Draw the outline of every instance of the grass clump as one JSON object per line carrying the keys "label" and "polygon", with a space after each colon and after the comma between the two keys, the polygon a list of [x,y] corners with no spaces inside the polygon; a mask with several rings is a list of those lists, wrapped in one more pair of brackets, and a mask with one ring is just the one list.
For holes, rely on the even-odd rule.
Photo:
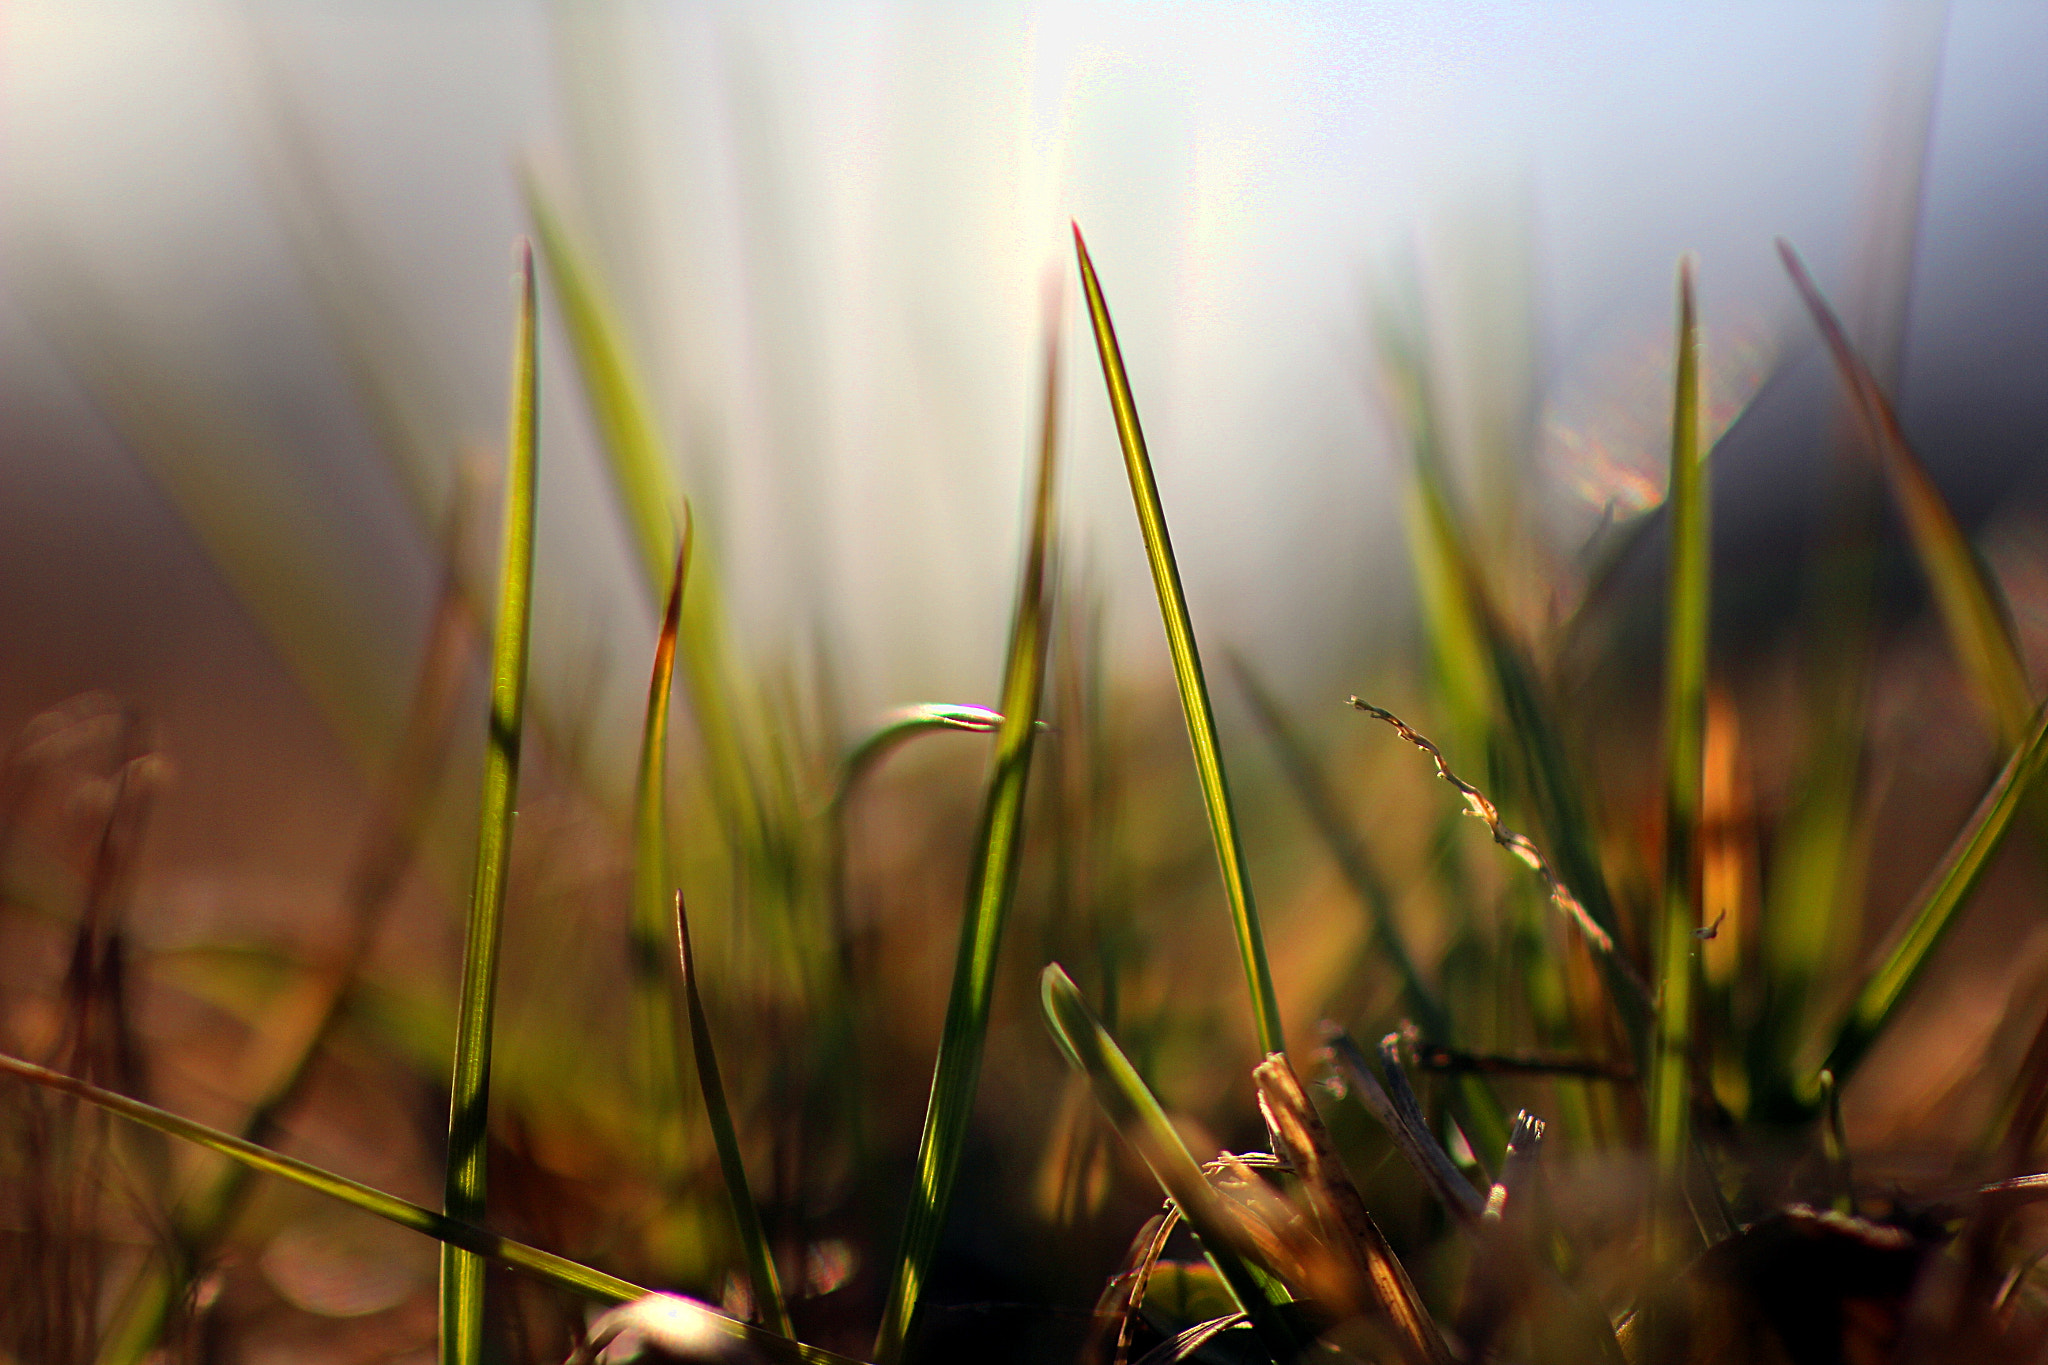
{"label": "grass clump", "polygon": [[[1738,670],[1717,627],[1703,346],[1690,262],[1680,267],[1665,498],[1600,562],[1558,553],[1529,515],[1487,528],[1465,507],[1420,323],[1385,322],[1380,359],[1412,453],[1408,524],[1430,667],[1382,674],[1353,706],[1422,753],[1387,758],[1381,729],[1316,730],[1241,656],[1230,661],[1279,772],[1259,798],[1295,793],[1342,891],[1290,895],[1356,922],[1355,969],[1313,1000],[1282,995],[1250,884],[1247,819],[1278,801],[1239,802],[1103,281],[1075,231],[1080,285],[1151,574],[1196,781],[1162,757],[1137,775],[1147,800],[1114,804],[1093,780],[1164,737],[1139,726],[1118,746],[1057,532],[1060,352],[1050,319],[1027,523],[997,705],[916,703],[852,740],[818,719],[832,699],[742,662],[625,333],[559,208],[533,183],[528,202],[620,508],[662,602],[615,907],[595,910],[520,874],[546,835],[518,814],[534,577],[540,336],[535,266],[522,251],[501,547],[467,926],[454,1002],[373,976],[362,946],[316,972],[284,951],[244,952],[240,967],[325,992],[239,1134],[145,1100],[120,981],[123,947],[103,865],[75,911],[44,914],[39,932],[72,945],[63,1031],[0,1053],[0,1069],[58,1103],[73,1134],[101,1111],[441,1242],[438,1349],[444,1361],[672,1358],[921,1361],[1010,1338],[1011,1355],[1098,1360],[1705,1362],[2040,1358],[2048,1343],[2048,1291],[2027,1209],[2048,1185],[2033,1169],[2048,1103],[2048,1025],[2029,1041],[1994,1120],[1915,1187],[1874,1163],[1843,1098],[1872,1093],[1869,1063],[1967,908],[2048,767],[2048,717],[2036,711],[2011,617],[1872,375],[1795,256],[1785,253],[1902,519],[1946,638],[2004,760],[1871,961],[1825,955],[1841,906],[1755,894],[1765,859],[1846,868],[1873,845],[1854,801],[1733,828]],[[232,1317],[205,1295],[269,1211],[213,1168],[190,1199],[168,1148],[92,1144],[158,1202],[131,1225],[87,1193],[99,1175],[38,1145],[52,1111],[11,1111],[10,1181],[62,1176],[69,1203],[22,1203],[24,1233],[78,1253],[34,1283],[38,1325],[4,1340],[58,1364],[176,1357],[187,1323]],[[959,934],[945,975],[917,943],[929,926],[883,924],[855,791],[884,784],[877,760],[912,736],[941,729],[992,737],[980,782],[953,781],[954,819],[903,861],[965,854]],[[342,1059],[419,1085],[453,1056],[442,1210],[281,1150],[313,1067]],[[493,1099],[495,1007],[507,923],[566,921],[543,975],[570,976],[569,937],[606,938],[601,990],[546,1024],[582,1033],[516,1047]],[[410,861],[455,704],[445,665],[426,671],[378,868]],[[1212,850],[1251,1010],[1188,999],[1215,954],[1188,905]],[[1617,609],[1633,562],[1658,565],[1656,664],[1641,668]],[[1801,716],[1793,778],[1841,781],[1830,716]],[[1040,1295],[1021,1331],[961,1323],[1010,1310],[974,1284]],[[568,743],[533,725],[544,782],[577,787]],[[1288,1046],[1284,1011],[1327,1016],[1320,1050]],[[1035,984],[1040,1016],[1019,1045],[1004,999]],[[670,704],[681,677],[698,743],[670,745]],[[230,1010],[233,972],[219,967],[191,988]],[[918,799],[943,807],[949,778],[934,755]],[[1011,922],[1047,903],[1021,965]],[[1527,605],[1575,578],[1585,589],[1563,610]],[[1043,1143],[1046,1179],[1020,1177],[1018,1150]],[[1360,772],[1374,772],[1373,820],[1351,811]],[[1505,567],[1548,561],[1556,581],[1530,584]],[[1478,817],[1492,841],[1457,837],[1459,814]],[[1021,1212],[1035,1183],[1058,1218]],[[1043,746],[1056,780],[1030,780]]]}

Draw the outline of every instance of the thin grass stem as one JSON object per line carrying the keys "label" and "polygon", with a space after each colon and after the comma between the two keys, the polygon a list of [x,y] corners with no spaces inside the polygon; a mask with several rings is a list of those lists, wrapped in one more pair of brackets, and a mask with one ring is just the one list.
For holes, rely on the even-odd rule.
{"label": "thin grass stem", "polygon": [[[514,345],[498,610],[492,651],[490,709],[477,850],[466,934],[451,1093],[444,1212],[457,1221],[475,1224],[484,1220],[491,1042],[498,958],[514,822],[527,679],[538,444],[538,384],[535,280],[531,245],[520,241],[517,274],[519,299]],[[482,1354],[484,1263],[474,1252],[444,1243],[441,1268],[440,1353],[443,1365],[478,1365]]]}

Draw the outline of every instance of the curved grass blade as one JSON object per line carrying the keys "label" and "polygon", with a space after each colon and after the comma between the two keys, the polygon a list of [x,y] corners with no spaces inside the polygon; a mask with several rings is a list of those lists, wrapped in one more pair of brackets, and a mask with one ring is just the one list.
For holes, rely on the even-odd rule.
{"label": "curved grass blade", "polygon": [[1961,530],[1940,491],[1906,441],[1896,415],[1875,373],[1858,353],[1794,249],[1781,238],[1778,248],[1782,261],[1828,347],[1837,370],[1851,396],[1931,588],[1946,631],[1979,704],[2007,745],[2017,745],[2028,731],[2035,708],[2003,597]]}
{"label": "curved grass blade", "polygon": [[[520,241],[517,278],[519,297],[514,346],[498,609],[493,641],[489,722],[476,858],[466,933],[451,1094],[444,1212],[460,1222],[481,1223],[484,1216],[489,1084],[497,963],[514,821],[527,678],[538,445],[538,385],[535,278],[531,245]],[[475,1253],[444,1243],[441,1270],[440,1355],[444,1365],[477,1365],[482,1351],[484,1265]]]}
{"label": "curved grass blade", "polygon": [[[646,1297],[652,1291],[607,1273],[423,1207],[303,1161],[57,1071],[0,1052],[0,1071],[52,1090],[63,1092],[164,1134],[196,1144],[260,1172],[275,1175],[377,1217],[506,1266],[561,1289],[603,1303],[624,1304]],[[768,1360],[796,1365],[855,1365],[849,1358],[794,1342],[718,1314],[717,1330],[747,1344]]]}
{"label": "curved grass blade", "polygon": [[675,1045],[687,1025],[674,972],[670,895],[675,883],[669,864],[666,783],[667,736],[679,617],[693,537],[686,503],[683,531],[669,584],[654,657],[640,752],[634,812],[633,886],[629,946],[634,1012],[639,1030],[646,1121],[653,1148],[665,1169],[670,1159],[669,1144],[681,1114],[680,1058]]}
{"label": "curved grass blade", "polygon": [[879,725],[850,749],[841,762],[833,798],[835,808],[843,806],[848,793],[866,772],[896,746],[919,734],[937,730],[951,730],[975,733],[996,733],[1004,720],[1001,713],[983,706],[925,703],[899,708],[885,716]]}
{"label": "curved grass blade", "polygon": [[1667,594],[1663,712],[1665,809],[1663,919],[1660,947],[1657,1040],[1651,1075],[1650,1118],[1652,1148],[1663,1196],[1681,1188],[1688,1146],[1691,1093],[1691,1031],[1700,909],[1700,866],[1697,833],[1704,769],[1705,695],[1708,638],[1710,510],[1701,422],[1698,334],[1691,262],[1681,261],[1672,438],[1667,500],[1671,539]]}
{"label": "curved grass blade", "polygon": [[1257,1036],[1262,1054],[1285,1050],[1283,1026],[1250,884],[1202,667],[1161,502],[1128,379],[1107,306],[1079,228],[1074,226],[1075,247],[1093,330],[1164,624],[1176,679],[1252,1001]]}
{"label": "curved grass blade", "polygon": [[1479,649],[1487,677],[1483,695],[1499,708],[1497,735],[1520,759],[1521,775],[1533,812],[1549,840],[1558,876],[1572,891],[1573,919],[1598,931],[1587,935],[1609,993],[1640,1061],[1647,1063],[1651,1023],[1647,989],[1627,958],[1618,951],[1599,951],[1601,941],[1613,945],[1621,929],[1597,850],[1597,838],[1551,704],[1540,687],[1533,666],[1498,615],[1433,459],[1418,457],[1411,497],[1410,529],[1433,631],[1441,624],[1459,644],[1455,664],[1462,674],[1474,662],[1463,653],[1467,646]]}
{"label": "curved grass blade", "polygon": [[898,1360],[916,1322],[929,1265],[938,1245],[970,1119],[988,1026],[1001,933],[1018,881],[1025,792],[1036,734],[1049,632],[1049,564],[1054,537],[1059,351],[1057,326],[1049,327],[1035,494],[1008,647],[996,748],[981,814],[953,978],[917,1159],[917,1180],[894,1265],[875,1349],[878,1361]]}
{"label": "curved grass blade", "polygon": [[1076,986],[1058,964],[1049,964],[1041,974],[1041,1004],[1055,1039],[1071,1064],[1088,1077],[1101,1107],[1121,1134],[1145,1162],[1166,1194],[1174,1201],[1237,1302],[1249,1316],[1263,1343],[1278,1361],[1292,1361],[1303,1345],[1281,1311],[1282,1305],[1240,1253],[1228,1214],[1159,1104],[1127,1058],[1085,1004]]}
{"label": "curved grass blade", "polygon": [[[1903,919],[1904,928],[1883,961],[1858,992],[1820,1070],[1831,1072],[1837,1085],[1845,1084],[1900,1005],[1990,865],[2014,818],[2048,766],[2048,708],[2041,709],[2022,745],[2011,756]],[[1809,1109],[1818,1109],[1822,1092],[1817,1071],[1800,1096]]]}

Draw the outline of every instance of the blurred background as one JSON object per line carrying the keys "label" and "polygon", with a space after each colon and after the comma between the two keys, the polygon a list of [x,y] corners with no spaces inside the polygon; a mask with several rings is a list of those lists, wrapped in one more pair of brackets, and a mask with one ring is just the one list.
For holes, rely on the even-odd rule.
{"label": "blurred background", "polygon": [[[2039,537],[2048,418],[2048,9],[2019,3],[1667,5],[373,3],[15,2],[0,19],[0,735],[9,736],[6,1012],[18,1052],[60,1035],[66,953],[92,905],[119,903],[149,1086],[165,1104],[225,1124],[265,1094],[263,1040],[301,975],[338,959],[369,981],[282,1129],[302,1152],[416,1198],[438,1188],[437,1112],[483,726],[473,627],[443,619],[489,568],[504,423],[510,245],[549,202],[607,285],[722,591],[736,674],[753,686],[799,822],[829,797],[832,757],[893,704],[996,701],[1052,293],[1063,332],[1062,609],[1040,830],[1008,946],[1021,982],[1052,954],[1095,953],[1166,1094],[1224,1140],[1253,1144],[1249,1032],[1115,438],[1071,278],[1070,219],[1086,232],[1116,315],[1241,787],[1289,1025],[1396,1018],[1352,903],[1220,662],[1243,654],[1370,824],[1427,960],[1457,937],[1431,901],[1446,797],[1414,755],[1339,706],[1364,690],[1436,719],[1402,518],[1415,423],[1387,393],[1389,335],[1419,337],[1446,457],[1498,557],[1509,614],[1532,634],[1568,615],[1601,544],[1654,523],[1668,441],[1673,276],[1682,252],[1699,267],[1717,484],[1716,643],[1752,734],[1760,806],[1782,797],[1803,558],[1823,525],[1836,382],[1777,260],[1774,238],[1795,243],[1897,395],[1907,430],[2005,588],[2029,650],[2048,640],[2048,556]],[[656,609],[549,288],[533,676],[542,737],[530,764],[503,1003],[508,1224],[717,1299],[729,1253],[702,1133],[688,1125],[680,1186],[635,1161],[620,996],[627,808]],[[764,1199],[826,1344],[864,1346],[936,1037],[983,752],[965,736],[923,740],[875,776],[848,814],[844,905],[862,968],[851,1005],[811,984],[813,889],[763,893],[736,842],[707,834],[706,755],[680,740],[677,831]],[[1149,1198],[1125,1172],[1107,1209],[1045,1173],[1085,1126],[1023,988],[1003,998],[945,1297],[999,1318],[1011,1300],[1084,1311]],[[273,1191],[226,1237],[217,1359],[287,1358],[321,1322],[352,1321],[335,1359],[412,1359],[432,1337],[431,1256]],[[1907,754],[1865,790],[1872,936],[1943,846],[1997,757],[1956,692],[1918,584],[1896,556],[1881,570],[1872,735]],[[1608,566],[1601,668],[1557,671],[1560,691],[1624,716],[1653,697],[1659,552],[1649,528]],[[1957,1067],[2044,978],[2048,946],[2019,910],[1955,951],[1998,962],[1954,986],[1942,1035]],[[828,997],[869,1058],[855,1086],[806,1042]],[[1875,1144],[1951,1093],[1936,1072],[1912,1097],[1850,1109]],[[150,1238],[138,1215],[84,1297],[103,1315]],[[1619,719],[1597,760],[1617,806],[1641,794]],[[388,886],[374,877],[391,809],[424,810]],[[1047,1258],[1062,1218],[1110,1252]],[[437,752],[430,797],[396,779],[416,749]],[[1084,855],[1054,838],[1111,827]]]}

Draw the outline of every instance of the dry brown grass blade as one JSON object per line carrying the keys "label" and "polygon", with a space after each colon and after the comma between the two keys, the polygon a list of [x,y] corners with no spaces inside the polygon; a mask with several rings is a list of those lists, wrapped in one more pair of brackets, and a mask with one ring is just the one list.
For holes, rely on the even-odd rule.
{"label": "dry brown grass blade", "polygon": [[1470,1360],[1483,1360],[1529,1293],[1538,1267],[1531,1243],[1530,1204],[1537,1157],[1545,1125],[1525,1111],[1517,1115],[1499,1177],[1489,1193],[1480,1228],[1479,1243],[1468,1278],[1465,1303],[1458,1317],[1457,1331]]}
{"label": "dry brown grass blade", "polygon": [[1408,1360],[1418,1365],[1449,1365],[1453,1357],[1396,1255],[1375,1223],[1330,1142],[1326,1131],[1285,1054],[1271,1054],[1253,1071],[1259,1103],[1279,1152],[1296,1174],[1323,1229],[1325,1243],[1353,1275],[1351,1302],[1329,1305],[1348,1315],[1362,1311],[1378,1320]]}
{"label": "dry brown grass blade", "polygon": [[1335,1081],[1374,1113],[1416,1172],[1450,1213],[1465,1225],[1475,1224],[1485,1209],[1483,1199],[1451,1161],[1434,1136],[1399,1071],[1397,1059],[1388,1076],[1401,1078],[1391,1088],[1399,1091],[1399,1100],[1374,1074],[1370,1061],[1344,1030],[1326,1021],[1323,1026],[1324,1047],[1321,1054]]}
{"label": "dry brown grass blade", "polygon": [[1597,922],[1560,878],[1531,839],[1505,826],[1496,806],[1480,789],[1451,771],[1440,749],[1431,740],[1416,731],[1391,712],[1353,696],[1347,700],[1356,709],[1389,725],[1403,738],[1431,759],[1440,778],[1463,796],[1469,812],[1486,824],[1493,840],[1536,872],[1554,903],[1578,929],[1593,950],[1616,964],[1642,997],[1647,998],[1647,990],[1632,966],[1617,952],[1612,936]]}

